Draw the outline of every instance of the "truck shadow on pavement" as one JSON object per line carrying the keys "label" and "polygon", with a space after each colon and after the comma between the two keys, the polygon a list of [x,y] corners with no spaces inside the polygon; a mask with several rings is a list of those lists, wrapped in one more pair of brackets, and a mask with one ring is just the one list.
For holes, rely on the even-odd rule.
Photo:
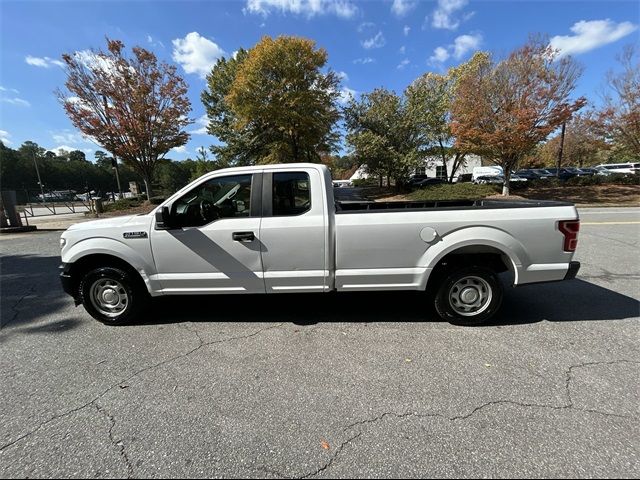
{"label": "truck shadow on pavement", "polygon": [[[226,295],[211,297],[187,297],[159,298],[154,301],[152,319],[141,323],[211,322],[218,321],[257,322],[290,322],[300,325],[311,325],[323,322],[403,322],[442,321],[436,313],[428,296],[421,292],[350,292],[346,293],[255,295],[248,296]],[[572,281],[505,289],[505,296],[501,310],[487,326],[537,323],[544,320],[555,322],[603,320],[620,320],[640,316],[640,301],[585,281],[577,279]]]}
{"label": "truck shadow on pavement", "polygon": [[[429,296],[421,292],[347,292],[349,293],[308,294],[186,296],[155,298],[150,310],[138,324],[163,324],[185,322],[290,322],[302,325],[309,325],[324,322],[404,322],[441,321],[433,309]],[[86,321],[92,321],[82,307],[74,308],[72,299],[62,291],[58,275],[59,256],[5,255],[0,258],[0,341],[9,329],[16,333],[42,334],[63,333],[76,328]],[[578,278],[570,281],[513,288],[507,287],[502,308],[489,325],[511,325],[535,323],[545,320],[554,322],[627,319],[640,316],[640,301]]]}

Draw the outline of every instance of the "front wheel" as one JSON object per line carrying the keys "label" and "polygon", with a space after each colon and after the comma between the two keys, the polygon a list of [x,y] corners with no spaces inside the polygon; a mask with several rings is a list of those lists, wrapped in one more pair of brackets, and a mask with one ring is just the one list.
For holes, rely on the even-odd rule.
{"label": "front wheel", "polygon": [[128,323],[136,319],[148,303],[149,297],[148,293],[142,284],[130,272],[114,267],[102,267],[90,271],[84,276],[80,284],[80,293],[84,307],[91,316],[101,322],[108,325],[120,325]]}
{"label": "front wheel", "polygon": [[455,324],[468,326],[481,324],[493,317],[498,310],[502,302],[503,288],[495,272],[485,267],[477,266],[471,266],[458,269],[446,275],[437,292],[435,299],[435,307],[437,312],[443,319]]}

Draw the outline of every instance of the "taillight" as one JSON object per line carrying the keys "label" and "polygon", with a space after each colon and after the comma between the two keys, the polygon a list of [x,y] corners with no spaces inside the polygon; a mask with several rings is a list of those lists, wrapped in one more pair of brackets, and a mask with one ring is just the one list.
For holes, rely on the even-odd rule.
{"label": "taillight", "polygon": [[577,238],[580,226],[580,220],[566,220],[564,221],[560,221],[558,224],[559,231],[564,234],[564,245],[563,249],[567,252],[575,252],[577,245]]}

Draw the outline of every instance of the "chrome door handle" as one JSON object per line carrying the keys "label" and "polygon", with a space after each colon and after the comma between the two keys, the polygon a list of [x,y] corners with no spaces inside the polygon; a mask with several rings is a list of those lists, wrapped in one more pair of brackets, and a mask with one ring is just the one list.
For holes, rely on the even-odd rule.
{"label": "chrome door handle", "polygon": [[232,239],[235,241],[244,242],[246,243],[251,242],[255,240],[255,237],[254,232],[234,232],[232,235]]}

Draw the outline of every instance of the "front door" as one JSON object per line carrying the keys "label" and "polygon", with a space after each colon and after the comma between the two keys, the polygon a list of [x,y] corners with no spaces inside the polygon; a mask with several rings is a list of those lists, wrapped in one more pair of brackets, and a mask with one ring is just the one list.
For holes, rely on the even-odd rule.
{"label": "front door", "polygon": [[171,206],[172,218],[179,227],[168,230],[152,230],[152,248],[157,271],[157,277],[164,293],[205,294],[212,293],[265,293],[262,272],[260,229],[260,208],[261,174],[249,174],[217,176],[204,181],[173,202]]}

